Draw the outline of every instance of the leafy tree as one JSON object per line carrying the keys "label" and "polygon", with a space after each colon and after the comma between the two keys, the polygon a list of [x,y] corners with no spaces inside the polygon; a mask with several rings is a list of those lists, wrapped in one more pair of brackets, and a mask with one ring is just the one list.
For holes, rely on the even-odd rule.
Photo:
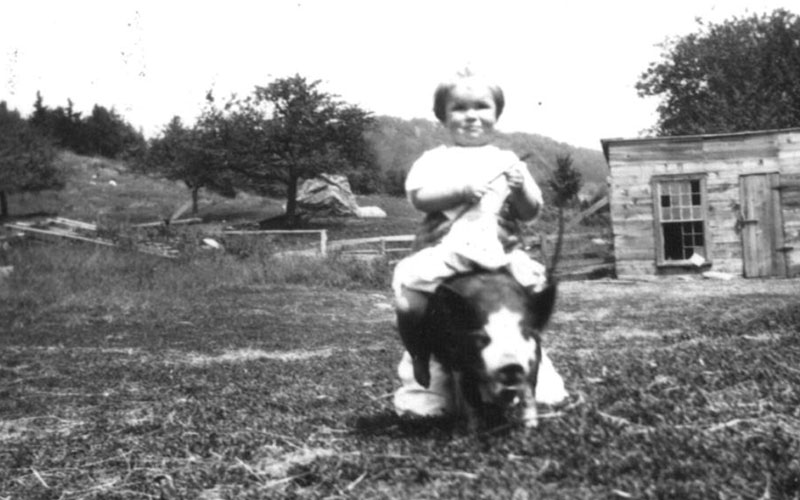
{"label": "leafy tree", "polygon": [[142,135],[120,116],[113,108],[109,110],[102,106],[95,105],[90,116],[81,122],[80,137],[73,145],[77,153],[98,155],[109,158],[118,158],[123,157],[142,146],[144,142]]}
{"label": "leafy tree", "polygon": [[372,123],[371,114],[357,107],[337,100],[335,96],[319,89],[320,81],[309,81],[299,75],[274,81],[265,87],[256,87],[252,96],[243,99],[231,98],[221,110],[213,106],[203,114],[198,125],[210,142],[220,148],[217,161],[244,181],[238,187],[262,194],[274,194],[277,186],[287,196],[286,216],[292,222],[296,222],[297,193],[299,182],[322,173],[362,171],[375,168],[370,151],[366,146],[365,134]]}
{"label": "leafy tree", "polygon": [[579,171],[574,168],[572,158],[570,154],[561,154],[556,157],[557,168],[553,173],[552,178],[548,181],[548,185],[554,194],[554,205],[559,208],[558,217],[558,235],[552,261],[548,271],[553,276],[561,253],[565,223],[565,210],[571,201],[575,200],[582,184],[582,177]]}
{"label": "leafy tree", "polygon": [[95,105],[90,116],[83,118],[80,112],[74,112],[72,101],[68,99],[68,108],[58,107],[52,110],[44,105],[41,95],[38,91],[34,110],[28,122],[42,134],[48,136],[59,147],[71,150],[79,154],[98,155],[110,158],[118,158],[127,157],[139,150],[144,149],[145,143],[144,137],[119,115],[113,108],[109,110],[102,106]]}
{"label": "leafy tree", "polygon": [[17,112],[8,109],[7,105],[3,100],[0,104],[0,217],[8,217],[8,195],[25,192],[35,192],[48,189],[59,189],[64,187],[63,173],[54,165],[55,151],[49,141],[36,132]]}
{"label": "leafy tree", "polygon": [[548,185],[555,195],[554,204],[560,208],[566,208],[576,197],[582,185],[582,175],[574,166],[571,154],[560,154],[556,156],[556,169],[553,173],[552,178],[548,181]]}
{"label": "leafy tree", "polygon": [[159,137],[152,139],[142,161],[136,163],[138,169],[159,174],[168,179],[184,182],[191,192],[192,202],[192,213],[197,214],[199,201],[199,190],[205,188],[227,197],[236,196],[231,174],[215,161],[217,155],[204,139],[202,131],[197,128],[186,128],[179,117],[175,116],[164,129]]}
{"label": "leafy tree", "polygon": [[55,146],[73,150],[81,143],[82,129],[81,113],[74,111],[72,102],[69,98],[67,108],[59,107],[52,110],[43,105],[43,100],[40,92],[37,92],[34,111],[29,120],[30,124],[41,134],[49,138]]}
{"label": "leafy tree", "polygon": [[640,96],[660,96],[662,101],[658,108],[660,118],[653,131],[662,135],[678,135],[796,127],[800,123],[800,17],[779,8],[772,13],[728,20],[718,24],[708,24],[698,19],[699,31],[661,44],[664,51],[661,62],[652,63],[642,75],[636,86]]}

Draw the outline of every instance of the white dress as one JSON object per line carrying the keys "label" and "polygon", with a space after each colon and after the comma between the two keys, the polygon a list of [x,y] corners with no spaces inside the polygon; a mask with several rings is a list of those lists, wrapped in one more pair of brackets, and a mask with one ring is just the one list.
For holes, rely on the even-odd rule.
{"label": "white dress", "polygon": [[[497,236],[497,218],[509,191],[503,172],[519,160],[514,153],[490,145],[477,148],[450,147],[442,146],[427,152],[414,164],[406,180],[406,191],[410,192],[423,186],[448,186],[453,184],[455,179],[464,184],[481,185],[489,184],[489,191],[473,206],[458,206],[444,212],[445,216],[454,221],[448,233],[439,244],[424,249],[399,262],[394,272],[393,287],[398,298],[403,286],[432,293],[444,279],[455,274],[481,268],[493,270],[506,266],[514,277],[523,285],[536,287],[545,283],[545,268],[521,250],[506,252]],[[430,361],[431,384],[427,389],[415,382],[410,354],[405,352],[397,369],[402,386],[394,394],[394,408],[399,415],[432,416],[447,414],[454,410],[451,377],[433,356]],[[553,405],[564,401],[568,396],[562,377],[558,374],[546,353],[542,351],[536,391],[536,402]],[[541,205],[541,193],[532,177],[526,172],[525,182],[538,192]]]}

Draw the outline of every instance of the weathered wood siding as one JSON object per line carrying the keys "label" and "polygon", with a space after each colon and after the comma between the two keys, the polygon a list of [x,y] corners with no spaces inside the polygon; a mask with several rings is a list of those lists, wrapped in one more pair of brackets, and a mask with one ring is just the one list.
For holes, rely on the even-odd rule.
{"label": "weathered wood siding", "polygon": [[655,218],[651,180],[654,176],[680,174],[704,174],[706,178],[708,217],[706,248],[713,270],[741,275],[743,271],[742,237],[737,221],[740,205],[740,175],[780,173],[780,197],[788,275],[800,275],[800,129],[787,130],[700,136],[602,141],[610,171],[610,206],[614,239],[615,256],[618,275],[656,274],[667,270],[656,266]]}

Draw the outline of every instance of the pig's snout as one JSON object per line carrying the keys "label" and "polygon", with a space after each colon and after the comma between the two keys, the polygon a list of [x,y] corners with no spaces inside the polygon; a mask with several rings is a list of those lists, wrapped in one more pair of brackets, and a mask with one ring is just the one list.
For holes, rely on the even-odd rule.
{"label": "pig's snout", "polygon": [[523,366],[519,364],[510,364],[505,366],[504,366],[498,370],[496,379],[499,384],[508,387],[516,387],[523,383],[525,375]]}

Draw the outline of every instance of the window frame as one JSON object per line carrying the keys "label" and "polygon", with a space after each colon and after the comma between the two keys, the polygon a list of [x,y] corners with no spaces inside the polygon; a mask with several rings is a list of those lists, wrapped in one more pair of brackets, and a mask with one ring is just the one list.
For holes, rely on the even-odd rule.
{"label": "window frame", "polygon": [[673,222],[689,221],[698,219],[682,219],[678,221],[662,220],[661,204],[662,186],[666,183],[699,181],[701,201],[700,206],[702,220],[703,240],[705,252],[703,268],[712,264],[711,251],[711,239],[709,229],[709,205],[708,200],[707,173],[693,173],[691,174],[672,174],[651,176],[651,189],[653,200],[653,220],[656,249],[656,267],[684,267],[688,266],[695,267],[689,259],[676,260],[672,259],[666,259],[664,245],[665,241],[663,224]]}

